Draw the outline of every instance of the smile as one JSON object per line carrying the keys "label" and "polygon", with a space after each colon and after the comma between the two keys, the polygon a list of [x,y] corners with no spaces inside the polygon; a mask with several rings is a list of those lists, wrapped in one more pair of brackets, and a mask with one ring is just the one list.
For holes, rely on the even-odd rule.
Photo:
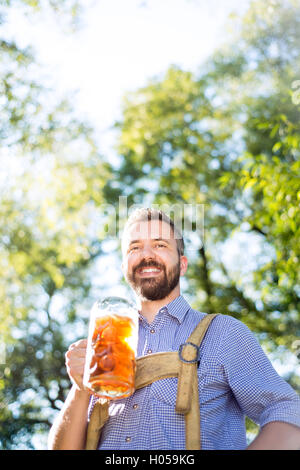
{"label": "smile", "polygon": [[153,276],[157,275],[161,273],[161,269],[157,268],[153,268],[149,267],[151,268],[143,268],[138,270],[138,274],[142,277],[146,277]]}

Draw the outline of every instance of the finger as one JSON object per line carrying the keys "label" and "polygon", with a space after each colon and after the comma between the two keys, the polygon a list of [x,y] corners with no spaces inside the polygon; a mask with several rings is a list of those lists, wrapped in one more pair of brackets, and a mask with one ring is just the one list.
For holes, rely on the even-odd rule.
{"label": "finger", "polygon": [[84,363],[86,359],[86,355],[85,353],[83,354],[77,351],[75,352],[70,351],[65,354],[65,362],[68,363],[68,364],[77,362]]}
{"label": "finger", "polygon": [[72,375],[74,375],[78,374],[82,376],[84,371],[84,367],[83,369],[82,365],[78,364],[75,367],[74,365],[71,367],[67,367],[67,368],[71,373],[72,371]]}
{"label": "finger", "polygon": [[78,346],[78,344],[76,347],[76,343],[72,343],[65,354],[65,359],[67,359],[73,356],[74,355],[78,355],[84,357],[86,354],[86,347],[83,342],[83,344]]}
{"label": "finger", "polygon": [[68,356],[71,357],[79,357],[84,358],[86,355],[86,349],[73,349],[75,350],[68,351]]}
{"label": "finger", "polygon": [[67,362],[66,365],[71,368],[81,367],[79,368],[83,369],[85,365],[85,361],[81,359],[76,359],[78,360],[72,360]]}
{"label": "finger", "polygon": [[82,339],[80,340],[79,340],[73,343],[69,346],[69,350],[75,349],[75,348],[77,349],[86,348],[87,344],[87,339]]}
{"label": "finger", "polygon": [[65,354],[65,364],[69,366],[71,366],[75,364],[80,364],[84,365],[86,360],[85,355],[83,356],[77,355],[77,354],[75,355],[70,352]]}
{"label": "finger", "polygon": [[68,370],[68,372],[71,377],[75,377],[79,379],[80,377],[82,380],[84,373],[83,375],[83,370],[81,369],[79,369],[75,368],[77,369],[72,369]]}

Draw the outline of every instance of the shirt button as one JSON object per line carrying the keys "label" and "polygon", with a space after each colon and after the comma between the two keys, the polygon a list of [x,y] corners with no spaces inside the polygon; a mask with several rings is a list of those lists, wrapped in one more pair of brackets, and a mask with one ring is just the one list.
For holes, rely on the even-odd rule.
{"label": "shirt button", "polygon": [[129,436],[127,436],[125,440],[126,442],[130,442],[131,441],[131,437]]}
{"label": "shirt button", "polygon": [[152,350],[150,349],[148,349],[147,354],[151,354],[152,352]]}
{"label": "shirt button", "polygon": [[155,333],[155,329],[151,329],[150,332],[150,333],[154,334],[152,333]]}
{"label": "shirt button", "polygon": [[137,409],[138,408],[138,404],[134,404],[133,407],[133,409]]}

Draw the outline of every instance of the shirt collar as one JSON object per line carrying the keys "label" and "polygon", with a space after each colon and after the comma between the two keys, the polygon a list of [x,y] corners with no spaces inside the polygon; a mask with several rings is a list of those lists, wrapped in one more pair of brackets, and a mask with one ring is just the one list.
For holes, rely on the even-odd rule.
{"label": "shirt collar", "polygon": [[160,312],[164,313],[168,312],[168,313],[179,321],[181,324],[186,314],[191,307],[181,294],[178,297],[165,306],[160,309]]}

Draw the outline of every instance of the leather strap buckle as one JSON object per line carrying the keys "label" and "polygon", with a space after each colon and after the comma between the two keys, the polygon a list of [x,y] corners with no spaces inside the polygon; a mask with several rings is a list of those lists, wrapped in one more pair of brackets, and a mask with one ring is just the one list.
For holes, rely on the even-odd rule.
{"label": "leather strap buckle", "polygon": [[[185,363],[197,363],[199,360],[199,347],[195,344],[191,342],[185,342],[179,346],[179,350],[178,351],[180,360]],[[196,348],[197,354],[195,359],[188,360],[183,358],[182,355],[182,350],[185,345],[190,345]]]}

